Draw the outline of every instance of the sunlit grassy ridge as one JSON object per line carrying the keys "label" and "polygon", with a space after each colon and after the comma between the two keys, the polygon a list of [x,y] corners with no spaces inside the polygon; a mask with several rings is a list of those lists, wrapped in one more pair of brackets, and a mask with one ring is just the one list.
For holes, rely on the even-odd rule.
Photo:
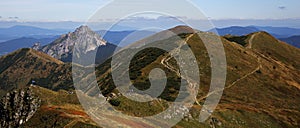
{"label": "sunlit grassy ridge", "polygon": [[[235,38],[234,40],[223,38],[221,37],[225,50],[227,59],[227,78],[224,93],[219,105],[211,118],[205,123],[201,123],[197,122],[197,116],[192,120],[186,121],[184,120],[178,124],[178,127],[208,127],[211,125],[218,127],[294,127],[299,125],[299,105],[300,101],[296,97],[300,97],[299,82],[299,71],[296,64],[300,63],[297,58],[300,54],[299,49],[293,47],[283,43],[272,37],[268,34],[263,32],[258,32],[255,38],[250,35]],[[169,78],[176,73],[166,70],[160,62],[165,57],[169,55],[166,52],[159,55],[153,56],[152,52],[159,51],[154,49],[147,49],[147,52],[141,52],[141,54],[136,56],[139,63],[132,61],[135,65],[131,67],[134,73],[132,78],[132,82],[140,87],[144,85],[148,87],[149,83],[147,74],[154,68],[160,68],[164,69],[166,73],[170,72]],[[209,88],[210,80],[210,64],[208,55],[202,42],[198,36],[188,33],[179,35],[184,39],[190,35],[193,35],[187,42],[194,53],[198,62],[199,70],[201,76],[200,87],[198,97],[200,104],[204,102]],[[122,105],[122,101],[127,104],[127,99],[119,98],[120,103],[116,107],[117,109],[133,115],[140,116],[150,114],[146,113],[136,112],[137,108],[142,106],[136,105],[130,106],[130,104]],[[110,67],[102,65],[97,68],[99,72],[108,72],[104,77],[99,73],[98,76],[100,88],[105,84],[108,89],[113,84],[109,75],[110,70],[104,71],[100,67]],[[172,45],[172,38],[160,41]],[[142,60],[147,57],[151,57],[152,63]],[[176,67],[176,61],[172,60],[169,62]],[[196,110],[200,111],[201,106],[195,105]],[[167,83],[175,82],[173,79]],[[211,34],[209,33],[199,33],[202,34]],[[172,84],[171,88],[176,86]],[[153,59],[154,56],[158,59]],[[170,95],[172,93],[166,93]],[[235,40],[235,42],[230,42]]]}

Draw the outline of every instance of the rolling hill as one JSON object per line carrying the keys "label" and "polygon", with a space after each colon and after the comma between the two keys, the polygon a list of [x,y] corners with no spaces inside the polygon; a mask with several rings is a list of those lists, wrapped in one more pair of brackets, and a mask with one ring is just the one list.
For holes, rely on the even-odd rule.
{"label": "rolling hill", "polygon": [[[177,31],[190,30],[182,26],[170,30],[180,35],[181,39],[186,39],[188,44],[196,56],[199,65],[199,71],[202,77],[200,81],[201,85],[197,98],[198,102],[194,104],[191,114],[192,118],[182,120],[176,127],[295,127],[299,126],[299,105],[300,101],[295,97],[300,97],[300,84],[299,77],[300,71],[299,67],[300,59],[299,61],[300,50],[278,40],[266,32],[257,32],[241,37],[221,37],[225,50],[227,58],[227,78],[223,96],[217,108],[209,120],[204,123],[199,123],[197,116],[201,109],[205,99],[211,94],[207,94],[211,78],[210,75],[210,67],[209,58],[206,51],[200,50],[205,48],[201,40],[197,35],[198,34],[205,36],[212,33],[193,32],[187,31],[181,33]],[[179,90],[176,72],[179,69],[173,59],[167,59],[169,54],[165,52],[158,53],[159,49],[145,49],[144,52],[140,52],[133,61],[129,69],[131,73],[130,78],[136,88],[143,89],[150,87],[148,75],[152,69],[157,68],[164,70],[168,78],[168,82],[164,91],[159,97],[161,100],[160,104],[164,106],[165,102],[172,102]],[[153,109],[156,107],[141,109],[146,103],[140,103],[132,101],[121,95],[112,98],[110,103],[118,110],[129,115],[140,116],[148,116],[164,110],[165,108],[159,108]],[[117,94],[119,90],[116,90],[112,80],[110,65],[109,60],[107,62],[97,67],[97,80],[103,94],[109,96],[113,93]],[[164,40],[156,40],[155,43],[167,43],[175,46],[174,41],[175,37],[171,37]],[[145,42],[152,39],[158,39],[154,36],[142,41]],[[85,90],[87,94],[92,93],[92,90]],[[167,34],[163,32],[155,36]],[[124,50],[125,54],[129,51]],[[212,93],[219,93],[217,91]]]}
{"label": "rolling hill", "polygon": [[24,49],[20,49],[14,52],[4,56],[0,57],[0,85],[1,95],[5,95],[5,92],[10,91],[14,89],[23,88],[27,86],[33,82],[31,81],[35,81],[34,83],[38,84],[42,87],[54,90],[66,89],[65,90],[73,89],[72,81],[71,66],[70,64],[64,64],[63,62],[49,56],[41,52],[33,50],[34,49],[25,48]]}

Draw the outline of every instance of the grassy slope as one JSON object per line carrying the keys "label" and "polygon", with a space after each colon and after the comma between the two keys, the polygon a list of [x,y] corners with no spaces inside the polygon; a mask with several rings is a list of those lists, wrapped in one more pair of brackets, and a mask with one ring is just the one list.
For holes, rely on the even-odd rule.
{"label": "grassy slope", "polygon": [[31,87],[31,88],[35,94],[35,95],[39,96],[42,101],[42,104],[40,108],[32,118],[26,123],[25,123],[23,127],[27,128],[36,127],[64,127],[68,128],[75,127],[96,128],[97,126],[89,117],[84,111],[79,102],[75,93],[75,92],[72,94],[66,91],[61,90],[57,92],[46,89],[41,87],[35,86]]}
{"label": "grassy slope", "polygon": [[[298,105],[300,101],[296,98],[300,96],[300,91],[297,87],[300,83],[297,78],[299,78],[299,71],[295,65],[299,63],[298,59],[292,58],[300,55],[299,50],[291,47],[265,35],[258,35],[258,38],[253,38],[253,48],[247,48],[237,43],[231,42],[222,38],[224,45],[228,63],[226,87],[221,101],[213,117],[222,123],[221,127],[293,127],[298,126],[300,105]],[[210,69],[207,54],[204,46],[198,37],[194,35],[188,42],[197,58],[202,76],[201,79],[201,86],[198,97],[201,104],[205,99],[200,98],[206,95],[209,87],[210,75]],[[144,80],[145,75],[149,73],[154,67],[161,67],[159,61],[167,55],[160,56],[156,56],[157,60],[149,64],[139,66],[140,74],[145,74],[139,76],[138,81]],[[98,77],[100,86],[112,84],[110,81],[109,70],[105,71],[101,70],[102,65],[99,69]],[[210,122],[212,122],[210,118],[205,124],[199,123],[194,120],[188,122],[184,121],[180,122],[176,127],[195,127],[204,126],[208,127]],[[270,51],[273,56],[266,58],[269,54],[263,56],[257,48],[264,48],[265,52]],[[139,106],[133,106],[129,109],[123,109],[127,107],[121,106],[120,110],[130,113],[134,115],[133,109]],[[287,49],[287,52],[291,55],[280,55],[279,49]],[[264,45],[260,46],[261,42],[266,42],[273,43],[268,46]],[[277,59],[281,63],[273,62],[272,59],[273,57]],[[201,106],[195,105],[196,110],[200,111]],[[247,37],[245,42],[249,41],[250,37]],[[272,46],[276,46],[277,50],[274,50]],[[188,37],[182,35],[183,38]],[[169,43],[172,43],[171,38]],[[101,73],[106,72],[106,74]]]}
{"label": "grassy slope", "polygon": [[36,81],[37,84],[41,85],[46,88],[54,90],[65,89],[72,89],[71,66],[49,56],[43,53],[30,49],[24,48],[26,49],[21,49],[0,58],[0,85],[4,85],[6,86],[1,86],[1,90],[8,91],[14,88],[18,88],[23,87],[31,83],[32,80]]}
{"label": "grassy slope", "polygon": [[255,36],[253,40],[253,48],[256,52],[257,51],[278,61],[280,61],[288,66],[291,66],[298,70],[300,70],[300,59],[299,55],[300,49],[292,46],[286,43],[280,41],[276,39],[269,34],[264,32],[260,32],[258,33],[254,33]]}

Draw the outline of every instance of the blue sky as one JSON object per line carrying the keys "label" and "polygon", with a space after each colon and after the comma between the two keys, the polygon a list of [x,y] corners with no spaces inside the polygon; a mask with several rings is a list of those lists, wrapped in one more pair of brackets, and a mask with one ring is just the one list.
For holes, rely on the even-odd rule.
{"label": "blue sky", "polygon": [[[2,0],[0,4],[0,20],[7,20],[30,21],[85,21],[92,15],[101,7],[105,5],[105,4],[111,0]],[[299,8],[300,4],[300,0],[250,0],[252,1],[246,0],[191,0],[195,5],[199,7],[206,16],[212,19],[270,19],[300,19]],[[121,5],[125,8],[134,8],[142,5],[132,2],[128,2],[127,4]],[[190,18],[198,18],[194,16],[187,11],[185,13],[178,9],[178,14],[181,14]],[[180,7],[178,0],[174,0],[171,6],[176,6]],[[166,6],[166,4],[153,4],[157,7],[162,7]],[[117,6],[116,9],[112,9],[111,11],[118,11]],[[111,17],[102,17],[108,19]],[[128,0],[133,1],[135,0]]]}
{"label": "blue sky", "polygon": [[208,16],[213,18],[214,19],[279,19],[296,18],[300,18],[299,10],[300,2],[299,0],[194,0],[194,1]]}

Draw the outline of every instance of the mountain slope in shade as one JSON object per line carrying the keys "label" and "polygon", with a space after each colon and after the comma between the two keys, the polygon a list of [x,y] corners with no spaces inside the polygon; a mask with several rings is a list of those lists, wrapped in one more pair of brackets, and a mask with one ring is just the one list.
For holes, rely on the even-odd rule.
{"label": "mountain slope in shade", "polygon": [[290,44],[298,48],[300,48],[300,36],[290,36],[292,37],[285,38],[281,38],[279,39]]}
{"label": "mountain slope in shade", "polygon": [[0,91],[6,92],[18,88],[22,88],[28,85],[33,81],[43,87],[54,90],[64,89],[68,90],[73,88],[72,83],[71,65],[65,64],[61,61],[51,57],[48,55],[38,51],[32,49],[26,48],[25,49],[21,49],[7,55],[0,57]]}

